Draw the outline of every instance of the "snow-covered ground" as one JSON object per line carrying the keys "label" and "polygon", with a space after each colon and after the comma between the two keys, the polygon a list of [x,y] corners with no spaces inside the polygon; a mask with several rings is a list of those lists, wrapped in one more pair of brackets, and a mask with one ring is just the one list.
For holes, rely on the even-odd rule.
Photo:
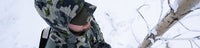
{"label": "snow-covered ground", "polygon": [[0,34],[1,32],[0,37],[0,48],[38,48],[40,37],[41,31],[43,28],[47,26],[47,25],[38,14],[35,9],[33,5],[34,1],[35,0],[1,0],[0,3],[0,7],[1,5],[0,9],[1,13],[0,11]]}
{"label": "snow-covered ground", "polygon": [[[161,0],[145,0],[147,1],[141,0],[85,0],[88,2],[93,4],[97,6],[97,9],[94,14],[97,22],[98,22],[100,26],[104,36],[105,41],[109,43],[112,47],[113,48],[138,48],[139,44],[141,43],[148,32],[148,28],[145,27],[149,26],[150,30],[151,29],[156,26],[159,20],[161,9]],[[0,28],[0,48],[38,48],[40,37],[40,36],[42,29],[48,26],[40,16],[39,16],[34,7],[34,0],[0,0]],[[200,22],[198,22],[200,19],[200,10],[198,10],[191,13],[182,19],[181,22],[176,24],[163,35],[164,38],[171,38],[178,35],[178,34],[182,34],[177,38],[184,38],[189,39],[195,36],[199,36],[200,32],[189,31],[183,27],[187,27],[191,30],[200,30]],[[155,48],[165,48],[165,43],[169,43],[170,48],[191,48],[191,44],[194,48],[198,48],[195,43],[191,41],[182,39],[180,40],[176,39],[178,40],[166,40],[168,41],[161,40],[155,43],[156,44],[152,47]],[[141,17],[136,10],[136,9],[144,3],[148,5],[144,7],[140,10],[144,17],[147,20],[148,26]],[[167,1],[165,0],[163,5],[163,12],[161,18],[168,12],[169,8],[167,4]],[[197,44],[198,45],[200,45],[200,40],[194,40]],[[182,24],[181,23],[186,26],[181,26]]]}

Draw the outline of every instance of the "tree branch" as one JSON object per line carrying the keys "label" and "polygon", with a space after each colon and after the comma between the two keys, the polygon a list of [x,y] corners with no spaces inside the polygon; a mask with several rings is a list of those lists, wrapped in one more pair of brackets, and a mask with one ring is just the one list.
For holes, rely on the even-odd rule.
{"label": "tree branch", "polygon": [[200,46],[193,40],[192,40],[197,47],[200,48]]}
{"label": "tree branch", "polygon": [[159,19],[158,21],[161,21],[161,17],[163,12],[163,5],[164,1],[162,0],[161,1],[161,9]]}
{"label": "tree branch", "polygon": [[149,25],[147,21],[144,17],[140,11],[141,8],[145,6],[149,6],[147,4],[143,4],[143,5],[136,9],[137,11],[144,21],[147,27],[146,27],[148,30],[148,34],[152,33],[149,31],[151,31],[149,27]]}
{"label": "tree branch", "polygon": [[[174,13],[167,14],[165,18],[163,18],[161,22],[158,24],[157,25],[155,29],[157,32],[157,34],[153,33],[155,34],[151,34],[147,35],[140,47],[141,48],[147,48],[151,47],[151,45],[159,39],[155,39],[156,37],[161,36],[170,28],[181,19],[186,15],[192,11],[190,9],[198,3],[199,3],[199,0],[183,0],[181,1],[180,1],[177,11]],[[153,39],[154,41],[154,42],[150,42],[152,41],[148,39]],[[139,8],[141,8],[140,6]],[[172,12],[171,10],[170,12]],[[172,8],[171,9],[172,11]]]}
{"label": "tree branch", "polygon": [[193,48],[193,44],[192,44],[191,40],[189,40],[191,48]]}
{"label": "tree branch", "polygon": [[187,30],[189,31],[196,32],[200,32],[200,30],[194,30],[190,29],[183,24],[183,23],[179,21],[179,22],[181,25],[182,26]]}

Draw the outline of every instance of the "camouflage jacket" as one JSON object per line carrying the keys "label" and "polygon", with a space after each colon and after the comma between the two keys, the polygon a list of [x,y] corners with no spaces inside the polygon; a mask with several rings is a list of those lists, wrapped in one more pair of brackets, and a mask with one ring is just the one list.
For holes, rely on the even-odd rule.
{"label": "camouflage jacket", "polygon": [[[35,5],[36,9],[41,17],[43,18],[50,27],[46,29],[44,29],[42,34],[42,38],[46,38],[47,40],[47,44],[46,42],[45,48],[111,48],[111,46],[104,41],[102,32],[101,32],[99,27],[93,16],[93,14],[96,8],[96,6],[94,6],[88,3],[84,2],[78,2],[83,0],[35,0]],[[89,13],[90,14],[92,18],[90,22],[91,26],[89,30],[83,33],[79,36],[75,35],[76,33],[75,34],[70,31],[69,30],[67,25],[68,25],[73,17],[76,16],[77,12],[79,12],[81,8],[87,8],[87,13]],[[65,3],[65,2],[69,2],[71,3],[75,2],[77,3],[75,4],[70,4],[69,6],[69,3]],[[80,4],[80,6],[76,5],[76,4]],[[47,33],[48,32],[50,33]]]}
{"label": "camouflage jacket", "polygon": [[[46,28],[43,30],[43,34],[42,36],[45,36],[45,33],[44,32],[48,32],[46,31],[48,30],[50,32],[49,35],[46,36],[48,36],[48,40],[45,48],[111,48],[109,44],[108,44],[104,41],[102,32],[100,32],[100,29],[98,25],[93,18],[91,22],[91,28],[86,32],[82,34],[84,35],[78,36],[77,36],[73,34],[69,34],[63,31],[64,32],[58,32],[51,28],[48,29],[48,28]],[[46,33],[47,35],[48,33]]]}

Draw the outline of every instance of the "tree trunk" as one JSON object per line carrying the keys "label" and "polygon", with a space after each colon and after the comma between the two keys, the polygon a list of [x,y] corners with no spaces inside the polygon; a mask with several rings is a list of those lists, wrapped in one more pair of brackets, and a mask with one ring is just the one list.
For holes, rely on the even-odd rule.
{"label": "tree trunk", "polygon": [[[155,29],[157,33],[158,34],[153,34],[147,35],[140,47],[141,48],[149,48],[153,45],[151,44],[155,42],[159,39],[155,39],[156,37],[161,36],[170,28],[181,19],[193,10],[190,10],[191,8],[195,6],[195,5],[199,3],[200,0],[179,0],[178,6],[179,5],[177,10],[175,13],[174,11],[171,7],[171,9],[170,13],[166,15],[166,17],[162,19],[163,20],[159,23],[157,25]],[[155,41],[150,41],[153,39]]]}

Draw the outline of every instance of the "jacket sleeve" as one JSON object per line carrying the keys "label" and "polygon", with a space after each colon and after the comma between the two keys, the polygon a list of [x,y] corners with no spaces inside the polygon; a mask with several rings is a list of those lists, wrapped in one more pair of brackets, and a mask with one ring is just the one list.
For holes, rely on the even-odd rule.
{"label": "jacket sleeve", "polygon": [[97,45],[97,48],[111,48],[111,46],[107,43],[105,42],[103,36],[102,32],[98,32],[101,34],[99,36],[101,40],[100,41]]}
{"label": "jacket sleeve", "polygon": [[97,35],[96,37],[97,41],[97,42],[94,46],[94,48],[111,48],[111,46],[107,43],[104,41],[103,34],[100,30],[100,28],[98,24],[97,23],[94,18],[91,20],[91,26],[93,26],[93,29],[96,31]]}

